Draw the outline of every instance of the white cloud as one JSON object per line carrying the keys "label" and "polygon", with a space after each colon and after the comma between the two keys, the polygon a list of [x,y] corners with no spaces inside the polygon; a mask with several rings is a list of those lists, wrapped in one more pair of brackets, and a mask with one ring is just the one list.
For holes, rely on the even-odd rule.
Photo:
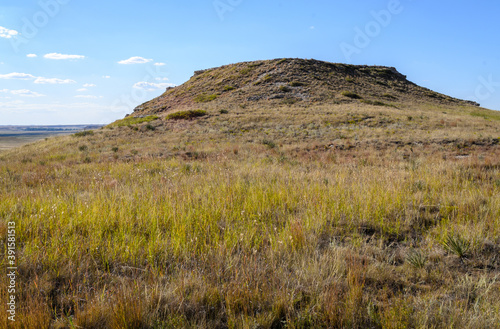
{"label": "white cloud", "polygon": [[99,97],[92,95],[77,95],[73,97],[78,98],[94,99],[98,99]]}
{"label": "white cloud", "polygon": [[170,79],[166,78],[161,78],[157,77],[159,78],[155,78],[155,80],[160,81],[167,81]]}
{"label": "white cloud", "polygon": [[1,75],[0,74],[0,79],[5,79],[28,80],[33,80],[34,78],[34,83],[39,84],[71,84],[76,83],[76,81],[69,79],[48,78],[42,77],[37,77],[30,74],[24,73],[15,72],[7,74]]}
{"label": "white cloud", "polygon": [[112,78],[109,76],[102,76],[102,78],[107,79]]}
{"label": "white cloud", "polygon": [[1,38],[5,38],[9,39],[18,35],[19,33],[19,32],[15,30],[11,30],[0,26],[0,36]]}
{"label": "white cloud", "polygon": [[51,53],[44,55],[44,58],[49,59],[59,60],[78,59],[84,59],[85,57],[86,56],[78,55],[71,55],[56,53]]}
{"label": "white cloud", "polygon": [[160,63],[154,63],[155,66],[164,66],[167,64],[163,63],[159,62]]}
{"label": "white cloud", "polygon": [[177,85],[170,83],[159,83],[147,82],[141,81],[143,82],[139,82],[133,85],[133,88],[138,89],[140,89],[148,91],[152,91],[157,90],[164,89],[168,87],[174,87]]}
{"label": "white cloud", "polygon": [[27,54],[27,57],[30,58],[35,58],[38,56],[35,54]]}
{"label": "white cloud", "polygon": [[89,90],[85,88],[81,88],[76,90],[79,92],[84,92]]}
{"label": "white cloud", "polygon": [[89,84],[87,83],[82,86],[84,87],[96,87],[96,85],[94,84]]}
{"label": "white cloud", "polygon": [[52,78],[48,78],[38,77],[34,82],[34,83],[39,84],[71,84],[76,83],[76,81],[68,79],[63,80],[63,79]]}
{"label": "white cloud", "polygon": [[126,60],[119,61],[118,63],[121,64],[142,64],[147,63],[152,61],[152,59],[147,59],[142,57],[134,56],[136,57],[132,57]]}
{"label": "white cloud", "polygon": [[15,79],[26,80],[35,79],[36,77],[30,74],[14,72],[8,74],[0,75],[0,79]]}
{"label": "white cloud", "polygon": [[15,95],[18,95],[24,97],[40,97],[45,96],[45,95],[35,92],[25,89],[21,89],[23,90],[12,90],[11,93]]}
{"label": "white cloud", "polygon": [[5,93],[10,91],[7,89],[1,89],[0,92],[4,92]]}

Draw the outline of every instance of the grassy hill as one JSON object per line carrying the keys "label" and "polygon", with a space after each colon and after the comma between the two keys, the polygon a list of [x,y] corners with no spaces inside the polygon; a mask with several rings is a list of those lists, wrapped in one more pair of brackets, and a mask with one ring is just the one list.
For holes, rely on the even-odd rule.
{"label": "grassy hill", "polygon": [[[184,85],[168,90],[161,96],[136,108],[133,114],[101,129],[55,138],[0,153],[0,235],[6,245],[8,222],[16,222],[17,260],[17,320],[13,328],[466,328],[497,328],[500,321],[500,114],[472,103],[445,96],[413,84],[393,68],[343,65],[296,58],[229,65],[199,72]],[[7,290],[2,289],[2,300],[7,300]]]}
{"label": "grassy hill", "polygon": [[364,103],[385,106],[395,106],[402,103],[420,102],[462,105],[474,105],[474,103],[455,99],[416,85],[409,81],[393,67],[363,66],[330,63],[315,60],[293,59],[277,59],[268,61],[244,62],[196,72],[190,80],[178,87],[170,88],[162,95],[137,107],[134,112],[135,115],[164,113],[175,110],[196,108],[209,103],[214,107],[221,108],[234,105],[247,106],[258,104],[265,107],[286,104],[301,104],[305,106],[328,104]]}

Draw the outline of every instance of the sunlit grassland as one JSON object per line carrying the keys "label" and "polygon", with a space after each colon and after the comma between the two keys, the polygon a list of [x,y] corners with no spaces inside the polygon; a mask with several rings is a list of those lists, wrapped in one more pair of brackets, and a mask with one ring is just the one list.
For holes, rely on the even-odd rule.
{"label": "sunlit grassland", "polygon": [[[498,324],[499,296],[498,271],[484,270],[498,261],[484,250],[498,247],[500,231],[500,188],[498,165],[491,166],[490,159],[470,159],[452,162],[434,158],[374,163],[337,163],[333,161],[288,161],[279,156],[245,157],[231,152],[207,160],[187,161],[176,158],[135,162],[83,163],[71,166],[41,165],[34,160],[16,166],[0,163],[2,236],[6,230],[5,221],[16,221],[17,230],[20,282],[19,324],[47,323],[88,328],[155,328],[193,326],[250,327],[254,324],[270,327],[288,323],[289,327],[343,326],[350,327],[432,326],[436,327],[467,326],[479,328]],[[471,254],[465,261],[444,251],[443,242],[449,234],[459,235],[473,244]],[[427,260],[423,269],[416,269],[404,260],[412,250],[419,250]]]}
{"label": "sunlit grassland", "polygon": [[[208,115],[191,120],[171,120],[159,117],[137,122],[132,118],[90,133],[55,138],[0,153],[0,234],[4,248],[8,222],[15,221],[18,259],[17,321],[10,327],[19,328],[497,328],[500,320],[500,178],[499,127],[491,111],[481,110],[481,116],[471,115],[473,109],[406,105],[400,108],[350,104],[339,106],[264,108],[229,108],[223,112],[204,103],[199,105]],[[6,289],[1,290],[2,301],[7,299]],[[7,268],[3,257],[0,266]]]}

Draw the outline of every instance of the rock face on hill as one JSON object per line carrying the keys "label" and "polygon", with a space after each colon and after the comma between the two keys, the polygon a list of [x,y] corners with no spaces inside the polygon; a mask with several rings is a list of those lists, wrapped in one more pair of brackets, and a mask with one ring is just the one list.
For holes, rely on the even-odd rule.
{"label": "rock face on hill", "polygon": [[405,76],[392,67],[338,64],[315,60],[297,59],[276,59],[270,60],[238,63],[204,70],[196,71],[189,81],[175,88],[168,88],[162,95],[135,108],[133,115],[165,114],[173,111],[195,109],[208,105],[224,108],[238,106],[290,104],[301,103],[306,105],[330,103],[334,104],[358,102],[364,104],[434,103],[456,105],[479,105],[472,102],[456,99],[419,86],[407,80]]}

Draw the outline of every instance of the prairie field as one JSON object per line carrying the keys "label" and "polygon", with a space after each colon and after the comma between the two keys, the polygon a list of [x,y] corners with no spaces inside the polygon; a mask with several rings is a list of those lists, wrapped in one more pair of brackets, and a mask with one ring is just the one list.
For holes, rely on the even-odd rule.
{"label": "prairie field", "polygon": [[[200,106],[203,115],[153,116],[119,121],[101,129],[54,138],[0,153],[0,235],[5,249],[9,221],[15,223],[18,276],[16,321],[11,328],[500,328],[500,127],[498,113],[473,107],[456,106],[343,104],[315,106],[284,105],[274,109],[256,106],[218,108],[210,103]],[[7,290],[1,289],[2,301],[7,299]],[[5,257],[0,266],[7,268]]]}

